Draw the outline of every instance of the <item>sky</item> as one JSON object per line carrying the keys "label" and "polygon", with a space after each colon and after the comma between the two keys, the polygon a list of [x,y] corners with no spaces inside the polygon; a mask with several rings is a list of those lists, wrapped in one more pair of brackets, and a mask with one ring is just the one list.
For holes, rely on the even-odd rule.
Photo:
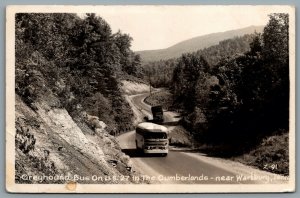
{"label": "sky", "polygon": [[100,6],[88,11],[90,12],[94,12],[108,22],[112,29],[113,33],[117,32],[119,29],[123,33],[129,34],[133,39],[131,49],[134,51],[158,49],[161,49],[169,47],[177,43],[191,38],[208,34],[242,28],[254,25],[266,25],[268,21],[268,14],[276,12],[284,12],[285,6]]}

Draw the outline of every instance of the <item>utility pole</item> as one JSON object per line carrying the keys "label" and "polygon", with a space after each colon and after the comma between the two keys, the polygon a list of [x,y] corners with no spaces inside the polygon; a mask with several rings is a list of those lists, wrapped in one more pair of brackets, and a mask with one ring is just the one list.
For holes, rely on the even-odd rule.
{"label": "utility pole", "polygon": [[149,84],[150,96],[152,94],[151,85],[151,81],[150,70],[148,74],[149,80]]}

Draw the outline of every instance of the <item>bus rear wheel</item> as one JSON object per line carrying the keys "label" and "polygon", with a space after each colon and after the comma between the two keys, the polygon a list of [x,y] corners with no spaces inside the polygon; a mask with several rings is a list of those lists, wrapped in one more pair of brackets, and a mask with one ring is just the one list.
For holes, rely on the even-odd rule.
{"label": "bus rear wheel", "polygon": [[168,153],[164,153],[163,152],[162,157],[167,157]]}

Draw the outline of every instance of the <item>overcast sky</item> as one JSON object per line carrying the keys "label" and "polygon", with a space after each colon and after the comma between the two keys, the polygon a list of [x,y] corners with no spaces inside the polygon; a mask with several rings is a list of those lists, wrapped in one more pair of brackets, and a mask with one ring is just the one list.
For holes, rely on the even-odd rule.
{"label": "overcast sky", "polygon": [[160,49],[169,47],[181,41],[191,38],[211,33],[220,32],[247,27],[253,25],[266,25],[268,20],[268,14],[276,12],[282,12],[284,7],[282,6],[225,6],[101,6],[89,11],[91,12],[95,12],[109,23],[112,29],[113,33],[120,29],[123,33],[128,33],[133,39],[132,45],[131,49],[135,51],[141,50]]}

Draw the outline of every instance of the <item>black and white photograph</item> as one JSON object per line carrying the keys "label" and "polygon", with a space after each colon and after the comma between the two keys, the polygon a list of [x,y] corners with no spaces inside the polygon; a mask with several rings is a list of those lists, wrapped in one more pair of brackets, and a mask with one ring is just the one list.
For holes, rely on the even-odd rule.
{"label": "black and white photograph", "polygon": [[6,188],[8,192],[27,193],[224,193],[245,192],[295,192],[295,7],[287,5],[234,5],[230,6],[206,5],[172,5],[48,6],[15,6],[7,6],[6,37]]}

